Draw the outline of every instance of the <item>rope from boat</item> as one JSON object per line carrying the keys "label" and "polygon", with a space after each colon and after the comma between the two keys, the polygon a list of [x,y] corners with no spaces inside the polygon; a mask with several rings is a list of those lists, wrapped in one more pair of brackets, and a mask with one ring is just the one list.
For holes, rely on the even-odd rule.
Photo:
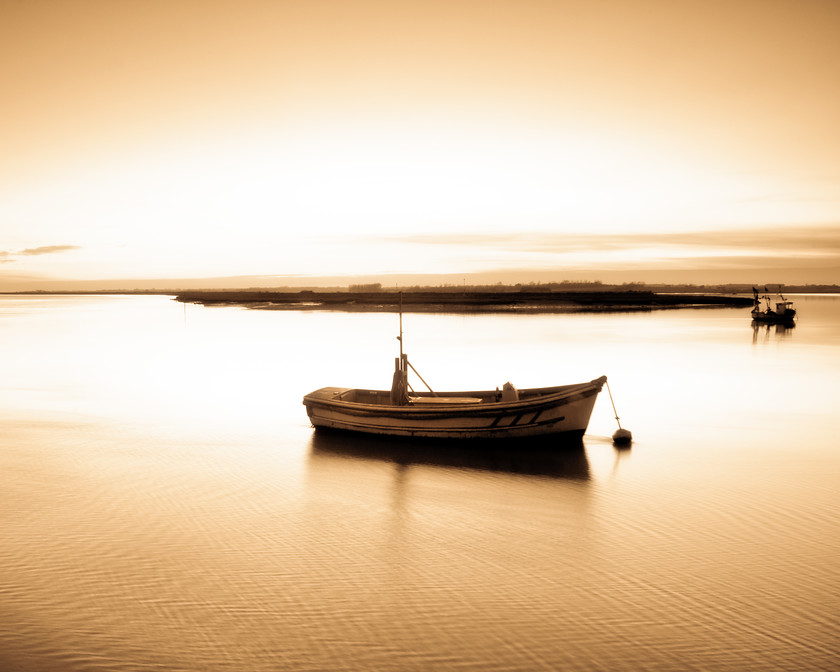
{"label": "rope from boat", "polygon": [[612,406],[615,414],[615,418],[617,422],[619,429],[621,429],[619,418],[613,399],[609,385],[608,381],[605,380]]}

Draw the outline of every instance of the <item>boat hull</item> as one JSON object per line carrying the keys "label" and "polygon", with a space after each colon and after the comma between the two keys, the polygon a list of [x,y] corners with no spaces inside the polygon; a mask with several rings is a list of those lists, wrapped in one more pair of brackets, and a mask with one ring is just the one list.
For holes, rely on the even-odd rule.
{"label": "boat hull", "polygon": [[387,402],[389,392],[344,388],[322,388],[305,396],[303,402],[313,426],[387,436],[463,439],[519,438],[556,435],[566,438],[579,438],[585,433],[598,394],[606,381],[604,376],[586,383],[545,388],[519,390],[519,399],[511,401],[496,400],[496,392],[459,392],[416,395],[408,405],[396,405]]}
{"label": "boat hull", "polygon": [[794,322],[796,314],[795,310],[789,309],[782,313],[779,313],[771,311],[764,312],[758,311],[753,311],[751,314],[753,320],[758,323],[777,324],[789,324]]}

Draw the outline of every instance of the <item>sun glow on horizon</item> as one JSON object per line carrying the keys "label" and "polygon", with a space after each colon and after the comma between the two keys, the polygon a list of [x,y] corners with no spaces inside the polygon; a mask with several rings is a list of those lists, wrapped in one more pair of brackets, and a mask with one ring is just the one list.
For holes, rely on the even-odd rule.
{"label": "sun glow on horizon", "polygon": [[[674,228],[701,231],[735,226],[751,228],[795,221],[800,224],[823,221],[833,209],[811,201],[765,199],[763,195],[783,193],[773,179],[721,169],[708,157],[679,155],[643,138],[607,137],[580,129],[577,133],[504,127],[472,129],[467,126],[404,125],[383,122],[297,130],[292,134],[271,129],[164,148],[150,147],[5,194],[0,216],[39,230],[38,245],[65,238],[83,250],[50,266],[72,276],[73,263],[83,262],[85,274],[113,277],[267,274],[383,272],[456,272],[498,266],[604,263],[655,260],[662,250],[635,248],[619,252],[602,249],[565,253],[497,249],[493,255],[467,246],[417,249],[410,257],[392,240],[419,234],[582,232],[591,235],[656,233]],[[26,265],[37,270],[47,259],[28,259]]]}

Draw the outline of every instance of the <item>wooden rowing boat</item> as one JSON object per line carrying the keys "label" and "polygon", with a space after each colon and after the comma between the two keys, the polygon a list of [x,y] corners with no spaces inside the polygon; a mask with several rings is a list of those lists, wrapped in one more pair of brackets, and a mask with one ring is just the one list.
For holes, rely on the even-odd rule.
{"label": "wooden rowing boat", "polygon": [[395,436],[466,439],[508,438],[561,435],[565,438],[581,438],[585,432],[598,394],[606,381],[606,376],[585,383],[518,390],[508,383],[503,391],[423,392],[408,395],[404,403],[396,403],[394,391],[328,387],[311,392],[304,397],[303,402],[313,426]]}
{"label": "wooden rowing boat", "polygon": [[[581,438],[585,432],[598,394],[608,379],[604,376],[582,383],[520,390],[507,382],[501,390],[434,392],[409,362],[402,350],[402,313],[400,309],[400,356],[396,360],[391,390],[376,390],[326,386],[304,396],[303,403],[314,428],[329,428],[380,435],[456,439],[518,438],[557,435],[566,438]],[[426,385],[428,391],[415,392],[407,380],[409,367]]]}

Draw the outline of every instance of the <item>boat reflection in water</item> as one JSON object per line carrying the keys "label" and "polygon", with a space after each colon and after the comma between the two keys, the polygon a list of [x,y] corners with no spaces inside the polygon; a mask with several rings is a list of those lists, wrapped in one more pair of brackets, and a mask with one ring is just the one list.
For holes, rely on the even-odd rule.
{"label": "boat reflection in water", "polygon": [[772,332],[777,338],[786,338],[791,336],[796,325],[794,321],[770,323],[753,320],[751,324],[753,331],[753,344],[759,343],[759,337],[763,334],[764,340],[769,339]]}
{"label": "boat reflection in water", "polygon": [[424,465],[582,480],[590,479],[590,469],[583,441],[578,439],[559,442],[549,437],[521,441],[475,440],[467,442],[416,438],[404,439],[375,435],[367,435],[319,427],[311,433],[310,456],[336,456],[390,462],[399,466]]}

